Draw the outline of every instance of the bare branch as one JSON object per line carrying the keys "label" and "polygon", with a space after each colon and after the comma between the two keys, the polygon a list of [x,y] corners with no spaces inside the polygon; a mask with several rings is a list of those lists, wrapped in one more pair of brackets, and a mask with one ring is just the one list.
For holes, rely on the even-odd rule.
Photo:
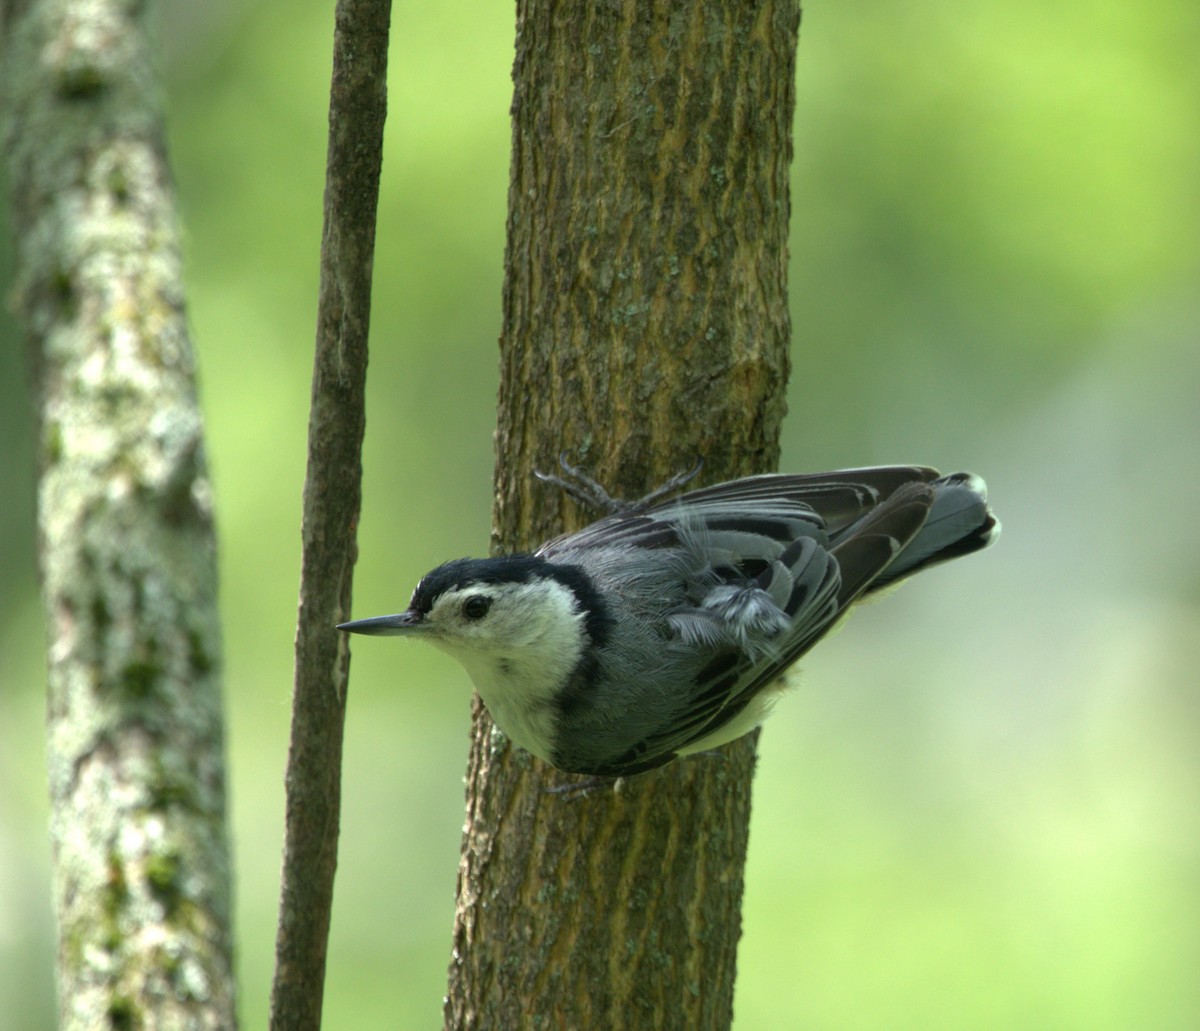
{"label": "bare branch", "polygon": [[334,627],[348,616],[361,490],[360,451],[365,422],[364,397],[376,209],[386,106],[386,63],[391,0],[339,0],[336,10],[321,275],[302,533],[303,549],[291,738],[286,779],[287,797],[286,835],[270,1027],[292,1031],[320,1027],[326,954],[337,854],[341,761],[349,656],[346,640]]}

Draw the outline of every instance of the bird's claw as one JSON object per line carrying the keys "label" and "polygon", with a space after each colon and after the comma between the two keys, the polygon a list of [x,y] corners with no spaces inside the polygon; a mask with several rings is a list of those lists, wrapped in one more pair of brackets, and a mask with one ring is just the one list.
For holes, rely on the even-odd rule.
{"label": "bird's claw", "polygon": [[615,498],[601,485],[580,468],[567,461],[567,451],[562,451],[558,459],[565,476],[544,473],[535,469],[533,474],[542,481],[557,486],[580,505],[611,514],[630,514],[644,511],[661,498],[674,492],[696,477],[704,466],[704,458],[699,456],[693,467],[672,477],[663,484],[638,500],[632,502]]}

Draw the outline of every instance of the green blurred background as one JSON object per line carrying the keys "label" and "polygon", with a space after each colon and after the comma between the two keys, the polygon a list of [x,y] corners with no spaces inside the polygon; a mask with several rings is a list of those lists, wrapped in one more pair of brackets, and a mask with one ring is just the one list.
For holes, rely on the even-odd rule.
{"label": "green blurred background", "polygon": [[[810,3],[801,30],[793,198],[793,376],[782,466],[790,471],[909,460],[984,473],[1006,530],[998,548],[917,580],[817,649],[762,737],[734,1023],[737,1028],[1178,1029],[1200,1027],[1200,652],[1197,446],[1200,442],[1200,7],[1168,0]],[[298,529],[319,239],[332,4],[222,1],[161,10],[172,156],[185,221],[189,305],[199,356],[220,527],[241,1007],[246,1028],[264,1027],[274,931],[298,563]],[[395,611],[430,565],[487,548],[509,132],[512,5],[446,0],[394,8],[391,92],[380,214],[357,615]],[[356,641],[346,746],[345,803],[326,1005],[328,1028],[439,1027],[461,825],[469,695],[463,671],[430,649]],[[0,736],[0,1010],[28,1029],[53,1027],[53,950],[44,782],[42,621],[34,582],[31,420],[19,334],[6,316],[0,353]]]}

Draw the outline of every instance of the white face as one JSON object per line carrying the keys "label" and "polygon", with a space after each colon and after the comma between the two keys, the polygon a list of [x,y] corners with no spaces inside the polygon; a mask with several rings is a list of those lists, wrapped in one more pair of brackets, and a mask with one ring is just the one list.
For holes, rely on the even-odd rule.
{"label": "white face", "polygon": [[583,613],[577,610],[574,594],[555,580],[533,580],[525,583],[473,584],[448,590],[438,597],[425,619],[420,635],[458,660],[466,669],[496,724],[519,745],[549,762],[552,756],[555,695],[577,664],[584,643]]}
{"label": "white face", "polygon": [[428,633],[438,644],[455,653],[464,650],[482,653],[518,653],[529,648],[539,649],[552,642],[562,646],[579,635],[583,614],[575,611],[573,595],[558,583],[547,580],[534,580],[526,583],[476,583],[446,591],[437,598],[425,619]]}

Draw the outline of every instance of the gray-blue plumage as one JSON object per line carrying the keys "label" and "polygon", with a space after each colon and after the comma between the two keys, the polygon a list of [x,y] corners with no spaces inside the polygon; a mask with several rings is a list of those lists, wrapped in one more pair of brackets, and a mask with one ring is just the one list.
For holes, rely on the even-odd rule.
{"label": "gray-blue plumage", "polygon": [[637,511],[617,513],[543,545],[532,555],[448,562],[420,581],[407,613],[342,625],[363,633],[420,633],[462,661],[498,725],[519,744],[565,771],[617,776],[638,772],[740,736],[758,724],[770,709],[783,673],[842,617],[856,599],[939,562],[985,547],[999,534],[981,479],[964,473],[943,477],[924,467],[885,467],[818,474],[757,476],[696,490]]}

